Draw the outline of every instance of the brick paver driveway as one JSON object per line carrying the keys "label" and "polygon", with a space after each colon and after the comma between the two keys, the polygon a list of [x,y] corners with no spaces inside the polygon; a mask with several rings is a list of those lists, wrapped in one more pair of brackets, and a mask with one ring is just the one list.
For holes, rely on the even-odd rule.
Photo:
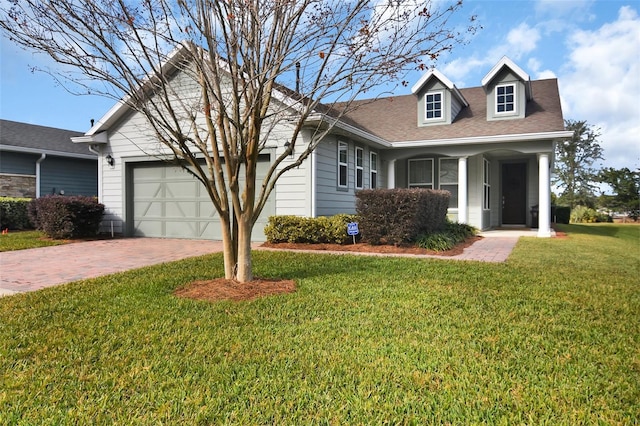
{"label": "brick paver driveway", "polygon": [[95,277],[180,259],[221,251],[223,243],[216,241],[188,240],[182,239],[131,238],[121,239],[80,242],[56,246],[0,253],[0,296],[35,290],[82,279]]}

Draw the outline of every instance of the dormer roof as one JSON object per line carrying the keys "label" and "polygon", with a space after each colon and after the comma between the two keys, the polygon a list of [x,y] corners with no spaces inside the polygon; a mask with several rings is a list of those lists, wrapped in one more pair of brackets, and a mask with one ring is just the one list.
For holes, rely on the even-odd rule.
{"label": "dormer roof", "polygon": [[531,81],[529,75],[510,59],[504,55],[501,59],[489,72],[481,81],[482,86],[487,93],[488,87],[497,76],[506,66],[512,73],[516,75],[518,79],[524,83],[526,96],[527,100],[533,100],[533,94],[531,88]]}
{"label": "dormer roof", "polygon": [[443,85],[449,89],[454,96],[465,106],[468,106],[468,102],[464,98],[461,93],[455,85],[443,74],[436,69],[432,68],[426,73],[412,86],[411,91],[413,95],[417,94],[433,77],[440,81]]}

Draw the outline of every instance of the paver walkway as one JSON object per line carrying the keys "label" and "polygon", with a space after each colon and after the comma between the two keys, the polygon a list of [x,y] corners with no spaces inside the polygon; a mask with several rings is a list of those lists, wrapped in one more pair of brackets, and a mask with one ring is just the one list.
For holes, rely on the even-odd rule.
{"label": "paver walkway", "polygon": [[[78,280],[100,276],[142,267],[222,251],[222,243],[217,241],[147,238],[126,238],[121,239],[84,242],[48,247],[6,252],[0,252],[0,296],[36,290]],[[519,237],[526,234],[515,234],[502,237],[498,234],[483,234],[485,237],[464,250],[462,254],[444,259],[467,260],[491,262],[504,262],[515,246]],[[442,259],[442,256],[385,254],[381,256],[400,256],[420,258],[434,257]],[[351,254],[347,252],[334,252],[340,254]],[[372,253],[361,253],[366,256]]]}

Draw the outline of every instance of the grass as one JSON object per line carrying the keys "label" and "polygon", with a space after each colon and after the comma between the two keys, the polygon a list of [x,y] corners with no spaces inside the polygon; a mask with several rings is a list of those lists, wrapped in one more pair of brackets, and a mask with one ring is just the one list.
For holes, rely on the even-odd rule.
{"label": "grass", "polygon": [[0,252],[43,247],[65,244],[68,241],[62,240],[57,240],[47,239],[42,231],[14,231],[0,235]]}
{"label": "grass", "polygon": [[274,252],[255,252],[256,275],[297,279],[297,293],[238,303],[209,303],[176,299],[170,292],[183,283],[222,274],[221,255],[205,256],[0,299],[0,424],[522,424],[637,424],[640,420],[640,227],[617,225],[567,225],[568,239],[523,238],[505,264]]}

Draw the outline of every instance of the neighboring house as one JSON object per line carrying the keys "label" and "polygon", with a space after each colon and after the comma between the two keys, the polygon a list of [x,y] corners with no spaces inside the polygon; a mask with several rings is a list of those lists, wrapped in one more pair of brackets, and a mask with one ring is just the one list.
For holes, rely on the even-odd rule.
{"label": "neighboring house", "polygon": [[[479,87],[459,89],[445,76],[436,70],[428,71],[412,88],[412,94],[358,102],[359,108],[337,123],[332,133],[321,141],[309,160],[280,179],[254,231],[254,240],[264,240],[263,226],[268,216],[286,214],[318,216],[355,212],[355,192],[367,188],[431,188],[451,191],[449,217],[484,230],[501,227],[538,227],[538,237],[550,237],[550,175],[556,141],[570,137],[572,133],[565,131],[556,79],[532,81],[522,69],[505,57],[483,78]],[[143,117],[119,102],[84,136],[72,139],[77,143],[86,143],[102,153],[99,168],[99,199],[107,208],[105,225],[127,235],[196,238],[220,238],[220,232],[211,203],[201,185],[187,173],[148,154],[160,152],[145,128]],[[262,172],[275,155],[283,152],[287,129],[284,124],[272,146],[263,151]],[[318,114],[309,120],[310,127],[328,117]],[[530,211],[539,208],[539,224],[533,223]],[[301,144],[308,143],[310,131],[301,136]],[[107,163],[107,155],[115,161]]]}
{"label": "neighboring house", "polygon": [[72,143],[70,138],[80,136],[82,133],[72,131],[5,120],[0,120],[0,196],[35,198],[52,194],[97,196],[97,155],[90,152],[84,147]]}

